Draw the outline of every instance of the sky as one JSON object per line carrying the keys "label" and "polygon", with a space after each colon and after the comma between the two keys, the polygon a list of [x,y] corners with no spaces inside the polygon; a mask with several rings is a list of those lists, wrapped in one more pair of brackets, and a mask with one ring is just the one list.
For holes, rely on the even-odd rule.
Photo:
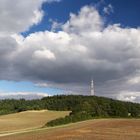
{"label": "sky", "polygon": [[140,10],[140,1],[136,0],[56,0],[12,0],[1,0],[0,3],[0,98],[19,98],[23,97],[32,98],[40,98],[44,96],[49,96],[59,94],[77,94],[90,95],[90,82],[92,76],[95,86],[95,94],[98,96],[103,96],[116,99],[135,102],[140,102],[140,53],[140,20],[139,16]]}

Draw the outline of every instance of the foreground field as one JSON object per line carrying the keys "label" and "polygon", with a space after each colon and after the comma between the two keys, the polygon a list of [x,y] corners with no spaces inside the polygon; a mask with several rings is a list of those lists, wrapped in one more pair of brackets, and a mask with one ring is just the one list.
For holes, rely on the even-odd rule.
{"label": "foreground field", "polygon": [[93,120],[77,123],[59,127],[46,129],[38,130],[31,132],[19,134],[12,135],[10,136],[0,137],[0,140],[26,140],[24,139],[31,140],[140,140],[140,120],[136,119],[101,119],[97,120]]}
{"label": "foreground field", "polygon": [[54,119],[61,117],[63,117],[69,114],[69,112],[67,111],[52,111],[42,110],[40,111],[27,111],[19,113],[12,114],[8,115],[0,116],[0,133],[2,133],[6,131],[12,131],[16,130],[31,129],[41,127],[47,122]]}

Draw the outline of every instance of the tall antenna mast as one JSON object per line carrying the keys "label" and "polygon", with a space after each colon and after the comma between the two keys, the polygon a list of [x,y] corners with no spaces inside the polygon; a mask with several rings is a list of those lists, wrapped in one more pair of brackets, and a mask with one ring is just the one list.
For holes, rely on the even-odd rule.
{"label": "tall antenna mast", "polygon": [[91,90],[90,88],[91,92],[90,95],[93,96],[95,95],[94,87],[94,83],[92,78],[91,83],[91,88],[90,86]]}

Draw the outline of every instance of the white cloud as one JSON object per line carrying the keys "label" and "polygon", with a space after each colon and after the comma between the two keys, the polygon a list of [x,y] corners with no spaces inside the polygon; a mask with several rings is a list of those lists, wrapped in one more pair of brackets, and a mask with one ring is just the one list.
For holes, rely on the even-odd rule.
{"label": "white cloud", "polygon": [[14,33],[22,32],[27,30],[34,24],[36,24],[40,22],[43,16],[43,13],[41,9],[41,6],[44,1],[45,0],[23,0],[25,1],[13,0],[12,2],[8,0],[1,0],[0,3],[0,32],[6,32],[7,34]]}
{"label": "white cloud", "polygon": [[36,99],[50,96],[50,95],[46,93],[34,92],[0,92],[0,99],[14,99],[12,98],[17,99],[23,99],[21,98],[28,99]]}
{"label": "white cloud", "polygon": [[43,11],[35,10],[34,13],[35,17],[34,15],[34,18],[32,18],[32,23],[35,24],[39,24],[37,23],[41,22],[43,15]]}
{"label": "white cloud", "polygon": [[61,2],[63,0],[45,0],[49,3],[56,2]]}
{"label": "white cloud", "polygon": [[36,83],[35,86],[40,87],[48,87],[50,86],[46,83]]}
{"label": "white cloud", "polygon": [[93,7],[88,6],[84,6],[81,10],[78,15],[73,14],[73,13],[70,14],[70,18],[63,26],[64,31],[71,33],[84,33],[88,32],[87,33],[91,31],[93,32],[94,31],[98,31],[102,30],[103,24],[102,18],[99,14],[97,10]]}
{"label": "white cloud", "polygon": [[52,2],[60,2],[60,0],[22,0],[24,1],[18,0],[12,0],[12,2],[9,0],[0,0],[0,32],[7,34],[19,33],[20,32],[26,31],[32,26],[35,24],[37,24],[41,21],[44,14],[41,8],[42,4],[45,2],[51,3]]}
{"label": "white cloud", "polygon": [[121,92],[121,93],[117,95],[117,99],[120,100],[132,102],[139,102],[140,98],[140,92],[124,91]]}
{"label": "white cloud", "polygon": [[105,8],[104,6],[103,12],[108,15],[114,12],[114,9],[112,5],[111,4],[107,5]]}
{"label": "white cloud", "polygon": [[44,59],[55,60],[56,59],[54,53],[53,53],[49,50],[39,50],[35,51],[33,55],[35,56],[32,56],[38,59]]}
{"label": "white cloud", "polygon": [[61,29],[61,28],[63,24],[58,22],[51,19],[49,20],[52,24],[51,29],[52,32],[54,32]]}
{"label": "white cloud", "polygon": [[135,84],[140,83],[140,77],[134,77],[136,78],[129,79],[128,83],[133,84]]}

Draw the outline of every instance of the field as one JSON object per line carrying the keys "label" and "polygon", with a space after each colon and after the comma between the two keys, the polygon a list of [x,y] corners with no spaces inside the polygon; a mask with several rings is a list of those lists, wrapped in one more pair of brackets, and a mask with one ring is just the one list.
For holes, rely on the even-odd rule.
{"label": "field", "polygon": [[17,130],[30,129],[42,127],[45,123],[51,120],[61,117],[63,117],[69,114],[69,112],[67,111],[52,111],[42,110],[40,111],[27,111],[19,113],[12,114],[1,116],[0,117],[0,133],[2,133],[6,131],[13,131]]}
{"label": "field", "polygon": [[29,132],[16,134],[8,136],[2,137],[0,137],[0,140],[45,140],[140,140],[140,120],[138,119],[99,119],[97,120],[91,120],[78,123],[61,126],[53,128],[49,128],[34,130]]}

